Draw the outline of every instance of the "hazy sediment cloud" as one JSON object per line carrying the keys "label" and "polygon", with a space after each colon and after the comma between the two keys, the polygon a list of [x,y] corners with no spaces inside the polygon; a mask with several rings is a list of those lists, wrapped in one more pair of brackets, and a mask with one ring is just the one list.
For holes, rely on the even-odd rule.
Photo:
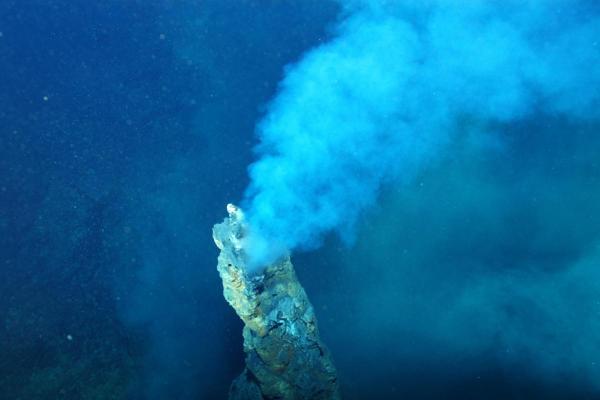
{"label": "hazy sediment cloud", "polygon": [[456,133],[468,127],[484,132],[499,124],[506,125],[537,115],[561,115],[575,121],[598,119],[600,107],[598,88],[600,84],[599,61],[600,11],[584,2],[442,2],[386,2],[352,1],[344,3],[346,17],[340,23],[330,41],[310,51],[296,64],[288,68],[279,90],[258,127],[258,160],[249,168],[251,181],[243,202],[254,232],[248,250],[254,263],[259,266],[278,256],[284,249],[315,248],[327,232],[335,231],[350,241],[358,215],[376,201],[380,187],[387,182],[409,181],[424,164],[438,158]]}
{"label": "hazy sediment cloud", "polygon": [[[597,123],[581,128],[560,118],[527,121],[502,131],[502,148],[492,140],[498,134],[475,132],[457,135],[436,164],[425,165],[412,182],[388,187],[358,225],[356,244],[341,250],[333,239],[321,250],[295,256],[299,275],[317,311],[322,335],[332,351],[347,398],[356,399],[372,397],[447,398],[592,398],[598,394],[600,343],[596,334],[600,321],[598,297],[600,226],[600,165],[596,162],[600,149]],[[545,132],[536,128],[550,125]]]}

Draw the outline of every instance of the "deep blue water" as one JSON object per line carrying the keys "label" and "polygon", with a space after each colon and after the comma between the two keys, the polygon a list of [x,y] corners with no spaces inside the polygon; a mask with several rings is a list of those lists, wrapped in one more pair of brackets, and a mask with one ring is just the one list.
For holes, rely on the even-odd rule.
{"label": "deep blue water", "polygon": [[[339,3],[320,0],[286,1],[162,1],[2,0],[0,8],[0,399],[226,399],[229,384],[243,368],[241,322],[223,299],[210,227],[225,216],[225,203],[241,199],[249,182],[247,167],[257,157],[255,128],[290,64],[335,35],[333,26],[345,15]],[[294,264],[316,310],[322,335],[338,368],[344,398],[469,399],[549,399],[600,398],[600,128],[597,110],[564,115],[535,102],[525,104],[534,111],[509,119],[482,121],[477,114],[464,116],[458,133],[405,181],[384,185],[375,203],[361,213],[350,245],[330,234],[319,249],[295,254]],[[576,26],[599,14],[593,2],[572,2],[553,15]],[[579,75],[589,78],[577,93],[598,106],[600,65],[591,64]],[[416,11],[406,10],[402,18],[415,18]],[[598,61],[598,46],[589,59]],[[485,134],[472,126],[486,125]]]}

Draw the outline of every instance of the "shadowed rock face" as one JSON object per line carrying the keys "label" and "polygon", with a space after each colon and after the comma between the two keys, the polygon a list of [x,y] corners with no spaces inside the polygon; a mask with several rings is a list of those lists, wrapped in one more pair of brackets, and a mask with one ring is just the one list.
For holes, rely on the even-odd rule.
{"label": "shadowed rock face", "polygon": [[213,227],[213,238],[221,252],[218,258],[218,270],[223,282],[225,298],[245,324],[243,331],[246,370],[232,383],[229,399],[339,399],[336,372],[328,352],[319,338],[317,324],[313,309],[304,290],[298,281],[289,257],[283,258],[257,273],[251,274],[247,271],[242,239],[247,229],[241,211],[234,206],[228,205],[229,217]]}

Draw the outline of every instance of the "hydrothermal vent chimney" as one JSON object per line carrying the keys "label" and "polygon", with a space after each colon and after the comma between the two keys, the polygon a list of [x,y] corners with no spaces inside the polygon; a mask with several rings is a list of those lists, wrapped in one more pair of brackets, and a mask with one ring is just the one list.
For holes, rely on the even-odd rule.
{"label": "hydrothermal vent chimney", "polygon": [[223,222],[213,227],[213,238],[220,251],[217,268],[223,283],[225,298],[245,324],[243,332],[246,368],[230,387],[229,400],[256,400],[279,399],[289,400],[312,399],[325,400],[340,399],[335,369],[328,351],[319,338],[317,324],[313,309],[304,290],[297,280],[290,258],[286,256],[257,272],[248,273],[243,243],[248,229],[242,210],[229,203],[227,210],[229,215]]}

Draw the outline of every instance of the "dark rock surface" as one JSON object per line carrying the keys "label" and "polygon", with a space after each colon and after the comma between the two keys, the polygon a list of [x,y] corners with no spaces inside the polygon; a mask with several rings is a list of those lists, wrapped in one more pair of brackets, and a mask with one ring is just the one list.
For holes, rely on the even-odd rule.
{"label": "dark rock surface", "polygon": [[313,309],[304,290],[298,281],[289,257],[285,257],[254,274],[248,273],[242,239],[247,229],[242,212],[234,206],[228,205],[229,217],[213,227],[213,239],[221,251],[218,260],[218,270],[223,282],[225,298],[245,324],[243,332],[246,370],[232,383],[229,399],[286,399],[339,399],[336,372],[328,351],[319,338],[317,324]]}

